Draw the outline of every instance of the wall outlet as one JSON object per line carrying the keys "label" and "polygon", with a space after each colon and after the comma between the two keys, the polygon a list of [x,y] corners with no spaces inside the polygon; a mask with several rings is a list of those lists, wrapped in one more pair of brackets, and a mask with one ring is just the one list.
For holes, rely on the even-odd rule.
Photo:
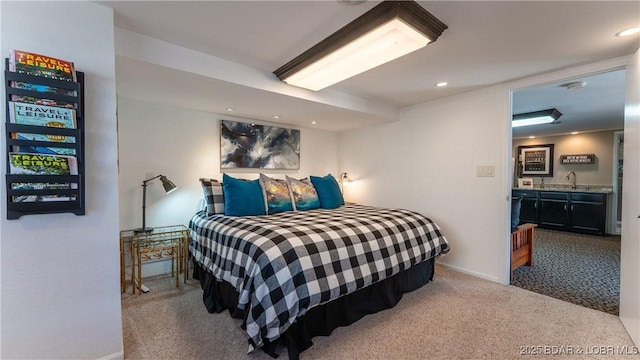
{"label": "wall outlet", "polygon": [[494,177],[495,175],[495,166],[491,165],[478,165],[476,169],[477,175],[475,176],[480,177]]}

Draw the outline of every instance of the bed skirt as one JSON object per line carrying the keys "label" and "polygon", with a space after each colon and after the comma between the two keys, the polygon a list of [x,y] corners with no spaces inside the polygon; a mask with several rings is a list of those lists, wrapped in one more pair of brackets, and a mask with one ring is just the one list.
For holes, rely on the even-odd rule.
{"label": "bed skirt", "polygon": [[[287,348],[290,359],[298,359],[301,352],[307,349],[313,345],[311,339],[316,336],[328,336],[337,327],[350,325],[366,315],[394,307],[401,299],[404,293],[412,291],[419,288],[433,279],[435,259],[432,258],[381,281],[322,305],[317,306],[307,311],[305,315],[297,319],[278,340],[270,342],[265,339],[265,343],[261,350],[273,357],[277,357],[276,349],[280,343]],[[194,263],[194,271],[193,278],[200,281],[203,292],[203,301],[208,313],[218,313],[228,309],[232,317],[246,320],[246,315],[243,310],[236,308],[238,301],[238,292],[228,283],[216,280],[208,271]]]}

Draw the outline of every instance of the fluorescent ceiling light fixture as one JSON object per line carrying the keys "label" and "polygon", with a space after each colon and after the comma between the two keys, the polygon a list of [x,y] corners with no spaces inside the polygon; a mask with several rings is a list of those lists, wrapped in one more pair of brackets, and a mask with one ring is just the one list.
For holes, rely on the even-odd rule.
{"label": "fluorescent ceiling light fixture", "polygon": [[556,109],[549,109],[545,110],[533,112],[514,115],[512,121],[512,127],[528,126],[533,125],[546,124],[551,123],[558,119],[562,114]]}
{"label": "fluorescent ceiling light fixture", "polygon": [[640,27],[633,27],[635,28],[631,28],[623,30],[615,34],[618,37],[624,37],[634,35],[640,33]]}
{"label": "fluorescent ceiling light fixture", "polygon": [[305,88],[315,91],[319,90],[381,65],[419,49],[436,40],[448,27],[414,1],[384,1],[278,69],[273,72],[279,79],[291,85]]}

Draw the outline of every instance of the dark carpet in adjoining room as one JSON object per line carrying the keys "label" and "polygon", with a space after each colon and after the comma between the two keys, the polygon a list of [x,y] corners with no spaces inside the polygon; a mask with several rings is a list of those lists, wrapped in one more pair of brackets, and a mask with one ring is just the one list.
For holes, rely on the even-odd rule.
{"label": "dark carpet in adjoining room", "polygon": [[550,230],[537,228],[535,232],[534,247],[534,267],[523,266],[515,270],[512,281],[512,285],[589,308],[609,313],[615,315],[619,314],[620,272],[620,236],[595,236]]}

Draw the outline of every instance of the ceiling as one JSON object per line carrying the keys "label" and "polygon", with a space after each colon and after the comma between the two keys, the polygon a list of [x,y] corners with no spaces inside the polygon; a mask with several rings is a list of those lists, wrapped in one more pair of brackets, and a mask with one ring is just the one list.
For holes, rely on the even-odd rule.
{"label": "ceiling", "polygon": [[[613,35],[620,30],[640,25],[640,1],[417,1],[448,27],[437,41],[418,51],[303,98],[236,83],[148,63],[117,54],[116,63],[117,90],[120,95],[216,113],[225,113],[228,107],[234,108],[233,116],[339,131],[394,120],[392,116],[377,116],[322,101],[323,96],[342,96],[375,103],[397,113],[404,107],[493,85],[574,66],[610,59],[634,53],[640,44],[638,35],[621,39]],[[97,1],[103,5],[113,8],[116,27],[158,39],[270,74],[276,69],[371,8],[379,2],[367,1],[353,5],[340,1]],[[515,92],[513,105],[514,113],[556,108],[563,113],[559,125],[519,128],[514,136],[527,136],[532,130],[536,135],[621,128],[625,84],[623,71],[584,78],[588,85],[582,89],[570,91],[556,84]],[[449,85],[441,88],[434,85],[445,80]],[[274,75],[269,80],[283,87]]]}
{"label": "ceiling", "polygon": [[[579,78],[575,78],[557,83],[514,92],[512,100],[513,114],[519,114],[555,108],[563,114],[557,120],[549,124],[513,128],[513,138],[532,136],[541,136],[601,130],[621,130],[624,126],[624,111],[626,75],[625,69],[613,71]],[[584,87],[571,90],[569,84],[584,82]]]}

